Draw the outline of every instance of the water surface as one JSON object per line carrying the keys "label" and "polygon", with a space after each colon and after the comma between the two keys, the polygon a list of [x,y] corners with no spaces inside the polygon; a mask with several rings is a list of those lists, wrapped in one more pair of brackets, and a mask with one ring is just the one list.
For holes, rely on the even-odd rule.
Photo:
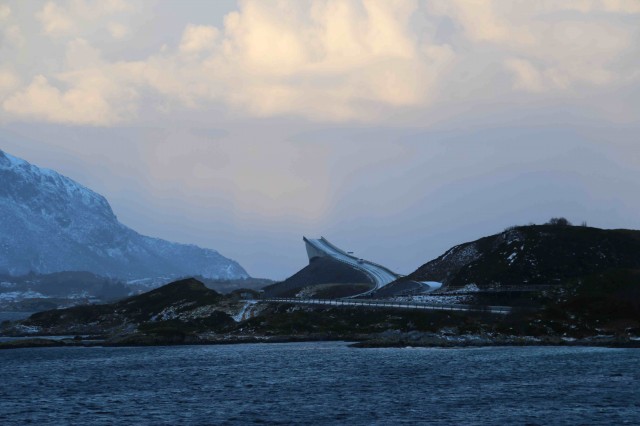
{"label": "water surface", "polygon": [[388,424],[439,423],[462,424],[640,424],[640,351],[635,349],[522,347],[451,349],[356,349],[334,343],[267,344],[131,348],[43,348],[0,351],[0,424],[9,425],[28,423],[105,425],[114,423],[143,424],[250,424],[255,423],[308,424]]}

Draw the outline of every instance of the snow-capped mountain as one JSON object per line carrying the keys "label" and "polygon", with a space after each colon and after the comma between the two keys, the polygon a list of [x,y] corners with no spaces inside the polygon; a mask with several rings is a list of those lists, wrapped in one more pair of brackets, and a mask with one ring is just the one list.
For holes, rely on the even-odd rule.
{"label": "snow-capped mountain", "polygon": [[207,278],[234,279],[249,277],[246,271],[235,261],[225,258],[216,251],[195,246],[174,243],[141,235],[120,223],[105,198],[72,180],[54,171],[37,167],[25,161],[9,155],[0,150],[0,273],[18,275],[30,272],[45,273],[64,271],[89,271],[100,275],[128,279],[201,275]]}

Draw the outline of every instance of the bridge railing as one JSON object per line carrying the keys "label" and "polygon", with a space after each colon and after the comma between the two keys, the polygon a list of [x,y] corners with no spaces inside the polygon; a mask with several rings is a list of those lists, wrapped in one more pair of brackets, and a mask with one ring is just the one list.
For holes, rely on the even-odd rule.
{"label": "bridge railing", "polygon": [[410,302],[403,302],[376,300],[336,299],[310,299],[288,298],[266,298],[259,299],[264,302],[301,304],[335,306],[356,306],[378,308],[412,309],[423,310],[460,311],[466,311],[496,313],[509,313],[513,311],[512,307],[506,306],[473,305],[455,304],[441,304]]}
{"label": "bridge railing", "polygon": [[[326,238],[322,237],[319,239],[335,250],[357,261],[359,258],[350,254],[345,252],[330,242]],[[388,268],[384,266],[371,261],[365,260],[363,258],[363,263],[365,263],[379,268],[384,270],[388,273],[394,276],[399,277],[399,275]]]}
{"label": "bridge railing", "polygon": [[332,256],[333,259],[337,261],[358,269],[370,276],[376,284],[376,289],[389,283],[379,285],[376,283],[386,281],[377,271],[364,267],[367,266],[372,266],[382,270],[393,277],[398,277],[398,274],[379,264],[366,260],[362,259],[362,261],[357,257],[347,253],[331,243],[323,237],[318,240],[310,240],[304,237],[305,242],[312,245],[316,249],[326,253],[326,248],[322,248],[322,244],[327,246],[341,255],[352,261],[351,262]]}
{"label": "bridge railing", "polygon": [[[374,276],[374,274],[370,271],[365,268],[362,268],[355,257],[350,255],[344,255],[355,261],[351,263],[339,258],[333,257],[331,258],[338,262],[342,263],[351,267],[354,267],[360,270],[372,279],[373,283],[376,287],[376,289],[379,288],[377,282],[379,277]],[[324,252],[324,250],[316,245],[315,241],[311,240],[306,240],[311,244],[317,249]],[[340,250],[341,254],[343,252]]]}
{"label": "bridge railing", "polygon": [[506,285],[495,288],[479,288],[478,290],[470,291],[464,291],[463,287],[454,289],[450,288],[439,289],[429,293],[434,296],[459,295],[463,295],[487,293],[521,292],[535,292],[556,289],[561,286],[557,284],[541,284],[539,285],[530,285],[526,286],[520,285]]}

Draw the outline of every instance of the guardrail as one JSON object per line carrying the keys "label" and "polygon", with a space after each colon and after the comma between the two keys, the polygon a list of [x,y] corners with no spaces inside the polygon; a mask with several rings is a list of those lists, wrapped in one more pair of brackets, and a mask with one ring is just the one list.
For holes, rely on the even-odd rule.
{"label": "guardrail", "polygon": [[[355,268],[359,270],[371,278],[375,287],[373,289],[361,294],[366,294],[370,292],[379,288],[376,277],[368,270],[359,266],[358,262],[356,257],[346,254],[344,255],[354,260],[354,263],[351,263],[339,258],[331,256],[332,259],[336,261],[349,266]],[[305,239],[306,243],[307,242],[319,250],[326,253],[327,252],[320,247],[312,240]],[[342,249],[338,251],[342,253]]]}
{"label": "guardrail", "polygon": [[[383,287],[389,283],[379,284],[386,281],[380,273],[376,271],[366,267],[367,266],[380,269],[392,277],[399,277],[396,273],[383,266],[373,262],[361,259],[346,252],[329,242],[326,238],[322,237],[318,240],[310,240],[303,236],[304,241],[312,246],[319,251],[328,254],[333,259],[339,262],[361,271],[371,278],[375,286],[375,288],[361,294],[365,295],[368,294],[375,290]],[[347,259],[343,259],[334,256],[327,252],[327,247],[335,252]]]}
{"label": "guardrail", "polygon": [[557,284],[543,284],[539,285],[535,285],[523,286],[515,285],[501,286],[497,288],[492,288],[480,289],[472,291],[463,291],[463,287],[461,288],[453,289],[449,288],[439,289],[432,292],[430,294],[435,296],[442,295],[460,295],[490,293],[515,292],[534,292],[555,289],[561,287]]}
{"label": "guardrail", "polygon": [[[335,250],[348,257],[357,261],[359,260],[359,258],[350,254],[345,252],[330,242],[325,238],[321,236],[320,240],[321,240],[326,244]],[[384,270],[391,275],[398,277],[400,276],[388,268],[384,266],[374,262],[363,259],[363,262],[368,264],[379,268]]]}
{"label": "guardrail", "polygon": [[436,304],[413,302],[399,302],[379,300],[336,299],[308,299],[286,298],[262,298],[256,299],[258,302],[303,304],[314,305],[321,305],[343,307],[358,307],[381,308],[403,309],[426,310],[451,311],[482,312],[500,314],[508,314],[512,312],[514,308],[507,306],[490,306],[447,304]]}

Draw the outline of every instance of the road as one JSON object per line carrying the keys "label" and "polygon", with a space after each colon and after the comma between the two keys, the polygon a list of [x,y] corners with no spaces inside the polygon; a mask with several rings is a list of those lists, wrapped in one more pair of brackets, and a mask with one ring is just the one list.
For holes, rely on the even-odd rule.
{"label": "road", "polygon": [[259,300],[256,302],[301,304],[314,305],[341,306],[350,307],[378,308],[407,309],[439,311],[451,311],[482,312],[496,314],[508,314],[512,312],[512,308],[507,306],[483,306],[471,305],[435,304],[408,302],[399,302],[384,300],[365,300],[343,299],[308,299],[286,298],[268,298]]}
{"label": "road", "polygon": [[359,296],[364,295],[383,287],[399,278],[399,275],[395,273],[383,266],[357,257],[342,250],[331,243],[323,237],[319,239],[307,239],[305,236],[304,240],[307,245],[307,249],[310,259],[314,256],[327,256],[341,262],[349,265],[355,269],[363,272],[373,280],[375,288]]}

